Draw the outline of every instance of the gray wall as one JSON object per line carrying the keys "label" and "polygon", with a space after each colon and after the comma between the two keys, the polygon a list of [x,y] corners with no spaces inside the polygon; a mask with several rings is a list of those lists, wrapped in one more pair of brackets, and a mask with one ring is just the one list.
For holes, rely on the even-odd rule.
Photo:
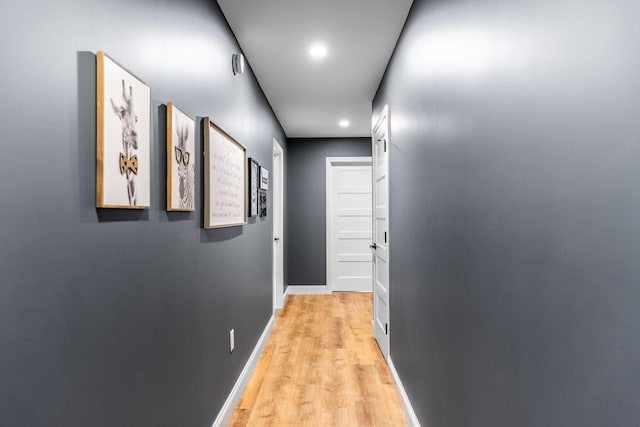
{"label": "gray wall", "polygon": [[390,190],[391,194],[391,355],[423,426],[441,426],[633,426],[640,420],[640,227],[640,29],[637,23],[640,5],[636,0],[546,0],[416,1],[374,102],[375,118],[387,102],[391,110]]}
{"label": "gray wall", "polygon": [[[165,102],[172,101],[191,116],[209,115],[247,148],[248,154],[271,168],[273,136],[286,146],[284,135],[250,70],[242,78],[231,75],[231,54],[239,49],[214,0],[164,1],[56,1],[32,0],[21,2],[5,2],[0,19],[0,49],[3,102],[0,108],[0,140],[6,156],[0,171],[0,272],[0,425],[7,426],[211,426],[271,314],[271,216],[240,227],[206,231],[202,229],[202,158],[196,155],[198,199],[195,213],[166,213],[165,207]],[[95,54],[102,49],[149,84],[152,95],[152,208],[145,211],[95,210]],[[228,330],[236,329],[236,351],[228,354]],[[199,125],[195,141],[202,140]]]}
{"label": "gray wall", "polygon": [[288,197],[286,208],[288,233],[287,248],[287,266],[288,284],[297,285],[326,285],[326,157],[371,156],[371,138],[333,138],[321,139],[305,138],[288,140],[286,193]]}

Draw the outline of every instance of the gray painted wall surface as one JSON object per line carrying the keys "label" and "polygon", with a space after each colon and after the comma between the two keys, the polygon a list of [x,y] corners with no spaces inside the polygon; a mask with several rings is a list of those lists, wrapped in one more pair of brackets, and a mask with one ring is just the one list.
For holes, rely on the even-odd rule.
{"label": "gray painted wall surface", "polygon": [[596,1],[548,0],[416,1],[373,105],[375,117],[387,102],[391,110],[391,231],[391,355],[423,426],[540,426],[633,426],[640,420],[640,183],[640,30],[637,23],[640,5],[636,0]]}
{"label": "gray painted wall surface", "polygon": [[[0,424],[4,426],[211,426],[272,312],[271,261],[271,217],[240,227],[207,231],[202,230],[202,157],[196,155],[197,195],[195,214],[165,212],[165,122],[163,104],[169,100],[192,116],[210,116],[246,147],[249,155],[271,168],[273,136],[286,146],[286,140],[251,72],[236,78],[231,73],[231,54],[239,48],[215,2],[206,0],[170,1],[69,1],[62,3],[33,0],[5,3],[0,18],[0,47],[3,102],[0,108],[0,139],[6,157],[0,172],[0,272]],[[95,210],[95,55],[96,50],[103,50],[147,82],[152,92],[152,208],[144,211]],[[228,330],[236,328],[236,351],[228,354]],[[199,125],[195,141],[202,141]]]}
{"label": "gray painted wall surface", "polygon": [[286,192],[288,196],[286,211],[288,232],[287,251],[287,264],[288,284],[297,285],[326,285],[326,157],[371,156],[371,138],[338,138],[318,139],[306,138],[296,139],[288,139]]}

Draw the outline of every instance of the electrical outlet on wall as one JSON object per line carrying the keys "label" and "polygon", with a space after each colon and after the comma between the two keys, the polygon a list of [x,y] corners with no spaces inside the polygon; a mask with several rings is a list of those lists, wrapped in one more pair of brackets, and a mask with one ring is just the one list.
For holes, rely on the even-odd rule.
{"label": "electrical outlet on wall", "polygon": [[233,329],[231,329],[229,333],[229,338],[230,352],[233,352],[235,345],[235,330]]}

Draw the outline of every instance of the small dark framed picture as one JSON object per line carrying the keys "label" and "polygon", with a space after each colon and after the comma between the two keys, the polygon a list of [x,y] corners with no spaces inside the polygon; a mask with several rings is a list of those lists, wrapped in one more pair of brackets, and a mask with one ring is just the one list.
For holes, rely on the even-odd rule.
{"label": "small dark framed picture", "polygon": [[269,172],[266,168],[261,166],[260,169],[260,189],[264,190],[268,190],[269,184]]}
{"label": "small dark framed picture", "polygon": [[260,191],[259,194],[259,215],[261,218],[267,216],[267,193],[264,191]]}
{"label": "small dark framed picture", "polygon": [[254,217],[258,215],[258,207],[259,199],[258,201],[259,169],[259,165],[254,159],[250,158],[248,161],[249,171],[249,190],[248,217]]}

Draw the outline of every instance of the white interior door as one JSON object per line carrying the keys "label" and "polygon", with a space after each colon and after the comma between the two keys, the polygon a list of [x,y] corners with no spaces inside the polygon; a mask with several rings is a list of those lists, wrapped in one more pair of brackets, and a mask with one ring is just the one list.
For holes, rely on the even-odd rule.
{"label": "white interior door", "polygon": [[369,247],[372,241],[372,170],[370,157],[354,158],[327,158],[327,268],[327,284],[330,291],[372,292],[372,259]]}
{"label": "white interior door", "polygon": [[373,312],[374,336],[385,358],[389,358],[389,231],[389,195],[388,170],[389,140],[388,106],[385,106],[381,117],[373,131],[372,151],[373,157],[373,204],[374,210],[373,233],[373,259],[374,305]]}
{"label": "white interior door", "polygon": [[272,210],[273,218],[273,306],[274,313],[278,309],[282,308],[284,295],[284,278],[283,223],[284,201],[284,152],[282,148],[274,138],[273,143],[273,166],[272,176],[273,206]]}

